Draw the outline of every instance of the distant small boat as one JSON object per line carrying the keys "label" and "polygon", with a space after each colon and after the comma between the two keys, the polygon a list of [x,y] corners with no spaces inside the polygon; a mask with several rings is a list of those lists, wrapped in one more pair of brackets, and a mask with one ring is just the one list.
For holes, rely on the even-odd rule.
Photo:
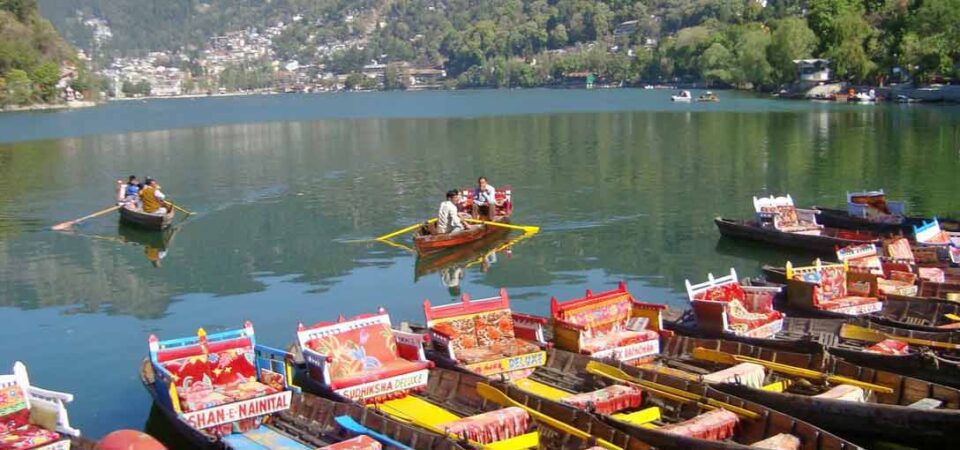
{"label": "distant small boat", "polygon": [[692,102],[692,97],[689,91],[683,90],[678,93],[678,95],[672,96],[671,100],[675,102]]}
{"label": "distant small boat", "polygon": [[706,93],[701,95],[697,98],[697,102],[719,102],[719,97],[711,91],[707,91]]}

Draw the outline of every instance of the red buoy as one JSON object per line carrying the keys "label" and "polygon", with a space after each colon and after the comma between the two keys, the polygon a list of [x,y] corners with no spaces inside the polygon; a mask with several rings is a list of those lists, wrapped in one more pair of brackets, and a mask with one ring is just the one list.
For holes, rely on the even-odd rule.
{"label": "red buoy", "polygon": [[109,433],[96,446],[96,450],[166,450],[166,447],[150,435],[136,430],[120,430]]}

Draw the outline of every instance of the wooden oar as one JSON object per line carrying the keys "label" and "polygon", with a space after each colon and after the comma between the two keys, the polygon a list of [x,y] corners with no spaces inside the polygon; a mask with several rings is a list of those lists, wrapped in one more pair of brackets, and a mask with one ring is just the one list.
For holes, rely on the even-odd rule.
{"label": "wooden oar", "polygon": [[[432,432],[451,439],[458,442],[462,437],[438,427],[427,422],[421,418],[414,415],[403,414],[402,416],[388,412],[386,408],[392,409],[387,401],[387,403],[377,406],[392,418],[401,422],[412,424]],[[488,447],[475,441],[467,439],[468,443],[475,448],[484,449]]]}
{"label": "wooden oar", "polygon": [[74,225],[83,221],[93,218],[118,210],[120,207],[120,205],[116,205],[80,218],[65,222],[60,223],[51,227],[52,230],[56,231],[60,231],[65,230],[70,228]]}
{"label": "wooden oar", "polygon": [[506,406],[514,406],[523,409],[537,420],[553,428],[580,438],[588,440],[593,439],[602,447],[612,450],[621,450],[621,448],[605,440],[595,437],[588,433],[540,412],[525,405],[511,398],[506,394],[498,389],[486,383],[477,383],[476,388],[479,395],[485,399]]}
{"label": "wooden oar", "polygon": [[817,380],[824,380],[831,383],[852,385],[877,392],[889,394],[895,392],[891,388],[842,376],[828,374],[816,371],[761,359],[712,350],[697,346],[692,352],[692,356],[696,359],[724,364],[752,363],[760,365],[770,370],[802,378]]}
{"label": "wooden oar", "polygon": [[960,322],[960,316],[950,313],[948,313],[944,315],[947,319],[952,320],[950,321]]}
{"label": "wooden oar", "polygon": [[760,419],[760,414],[753,411],[723,402],[679,389],[634,377],[618,368],[595,361],[589,361],[586,367],[587,372],[617,381],[636,385],[661,395],[669,396],[675,399],[697,402],[702,405],[714,408],[722,408],[749,419]]}
{"label": "wooden oar", "polygon": [[843,324],[839,335],[843,338],[871,342],[878,342],[889,339],[903,342],[909,344],[949,350],[956,350],[960,349],[960,344],[956,344],[945,342],[916,338],[898,336],[886,333],[876,330],[850,324]]}
{"label": "wooden oar", "polygon": [[[387,240],[391,238],[414,230],[423,225],[423,223],[418,223],[404,228],[375,238],[372,240]],[[438,221],[434,218],[427,221],[426,223],[428,224]]]}
{"label": "wooden oar", "polygon": [[536,226],[527,226],[515,225],[493,221],[487,221],[475,219],[465,219],[466,222],[473,223],[482,224],[492,226],[496,226],[504,228],[519,230],[526,232],[537,232],[541,229]]}
{"label": "wooden oar", "polygon": [[171,202],[170,204],[172,205],[174,209],[178,210],[188,215],[193,215],[194,213],[183,208]]}

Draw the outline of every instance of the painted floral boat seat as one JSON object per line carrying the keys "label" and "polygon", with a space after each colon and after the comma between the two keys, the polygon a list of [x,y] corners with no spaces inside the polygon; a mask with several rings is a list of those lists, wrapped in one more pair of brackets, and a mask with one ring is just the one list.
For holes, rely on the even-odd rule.
{"label": "painted floral boat seat", "polygon": [[625,283],[621,282],[616,289],[595,294],[588,289],[584,297],[561,302],[555,298],[551,298],[551,311],[554,327],[554,343],[558,348],[568,351],[590,355],[596,358],[610,358],[625,362],[639,360],[659,353],[659,339],[662,328],[661,311],[666,307],[662,305],[637,302],[627,289]]}
{"label": "painted floral boat seat", "polygon": [[433,364],[425,358],[423,344],[427,337],[423,334],[404,332],[392,328],[389,315],[382,308],[375,314],[363,314],[350,319],[341,318],[336,323],[319,323],[307,328],[301,324],[298,328],[298,340],[305,359],[310,377],[326,386],[338,394],[356,401],[377,402],[406,395],[409,391],[423,389],[427,383],[428,368]]}
{"label": "painted floral boat seat", "polygon": [[377,441],[367,436],[362,435],[337,443],[319,448],[318,450],[379,450],[384,447]]}
{"label": "painted floral boat seat", "polygon": [[759,223],[771,222],[777,230],[790,233],[818,234],[823,227],[817,223],[816,216],[819,212],[815,210],[799,209],[795,207],[792,197],[788,195],[779,197],[752,197]]}
{"label": "painted floral boat seat", "polygon": [[848,266],[844,264],[823,264],[818,258],[813,266],[801,267],[794,267],[790,261],[786,265],[786,274],[791,302],[800,302],[806,307],[849,315],[862,315],[880,311],[882,307],[880,300],[874,295],[876,291],[876,281],[874,277],[849,272]]}
{"label": "painted floral boat seat", "polygon": [[660,431],[706,440],[724,440],[732,437],[739,420],[736,414],[721,408],[718,408],[699,415],[683,422],[667,425],[659,428]]}
{"label": "painted floral boat seat", "polygon": [[464,369],[485,376],[499,376],[520,377],[528,375],[536,367],[546,363],[546,354],[542,348],[545,344],[542,327],[547,321],[543,318],[516,313],[510,311],[509,298],[505,289],[501,289],[498,297],[473,300],[465,293],[459,303],[433,306],[426,299],[423,304],[425,317],[435,349],[439,352],[441,357]]}
{"label": "painted floral boat seat", "polygon": [[891,294],[909,296],[914,296],[918,293],[917,276],[911,272],[908,265],[897,263],[890,263],[884,264],[875,245],[871,243],[844,247],[836,251],[839,262],[847,264],[850,270],[877,276],[877,286],[880,294]]}
{"label": "painted floral boat seat", "polygon": [[887,355],[902,356],[908,355],[911,352],[908,344],[901,341],[887,339],[876,343],[865,348],[867,352]]}
{"label": "painted floral boat seat", "polygon": [[73,396],[69,394],[37,388],[30,385],[26,368],[22,362],[15,362],[12,375],[0,375],[0,450],[24,450],[28,449],[61,450],[70,448],[69,436],[79,436],[79,431],[69,426],[69,419],[64,404],[73,401]]}
{"label": "painted floral boat seat", "polygon": [[771,337],[782,329],[784,314],[774,309],[773,302],[775,295],[781,291],[778,287],[741,286],[735,270],[731,268],[729,275],[718,278],[709,273],[707,281],[694,285],[687,280],[685,282],[689,299],[697,319],[697,326],[714,334],[731,333],[744,336],[763,338]]}
{"label": "painted floral boat seat", "polygon": [[530,416],[526,411],[518,407],[509,407],[467,417],[440,425],[446,432],[484,444],[488,444],[513,438],[524,434],[530,423]]}
{"label": "painted floral boat seat", "polygon": [[[256,352],[283,352],[256,345],[253,324],[245,321],[244,328],[208,335],[202,327],[194,337],[161,341],[154,335],[149,336],[150,357],[156,376],[157,391],[167,393],[170,407],[181,414],[181,419],[195,427],[217,435],[246,432],[261,426],[264,416],[287,409],[290,405],[289,374],[276,372],[260,365]],[[217,407],[236,404],[241,412],[231,418],[221,417],[225,412]],[[247,401],[263,398],[263,402],[247,405]]]}

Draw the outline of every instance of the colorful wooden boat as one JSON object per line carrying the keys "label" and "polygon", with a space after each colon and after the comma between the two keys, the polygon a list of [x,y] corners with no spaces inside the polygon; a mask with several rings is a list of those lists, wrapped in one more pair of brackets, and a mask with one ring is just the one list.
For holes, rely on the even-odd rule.
{"label": "colorful wooden boat", "polygon": [[[840,209],[824,208],[815,206],[812,208],[820,211],[819,218],[821,223],[830,227],[857,230],[867,230],[879,233],[888,233],[912,236],[914,232],[914,227],[922,226],[930,218],[913,217],[905,215],[905,203],[901,201],[888,201],[883,190],[869,191],[847,193],[847,210]],[[960,221],[940,218],[940,224],[945,231],[960,232]]]}
{"label": "colorful wooden boat", "polygon": [[[857,446],[810,424],[765,407],[717,391],[704,384],[640,371],[632,365],[623,365],[621,369],[641,378],[612,379],[598,374],[610,372],[594,371],[598,367],[594,358],[550,348],[547,365],[539,367],[526,379],[493,382],[512,398],[527,405],[538,405],[541,410],[566,423],[575,423],[587,411],[602,418],[605,422],[646,445],[628,448],[699,449],[795,448],[814,449],[853,449]],[[617,444],[621,444],[597,429],[591,433]]]}
{"label": "colorful wooden boat", "polygon": [[756,216],[755,220],[737,220],[718,217],[715,222],[722,236],[759,241],[783,247],[790,247],[823,254],[833,254],[834,248],[866,243],[879,243],[878,236],[872,233],[831,228],[827,228],[817,222],[817,211],[796,208],[790,195],[752,198]]}
{"label": "colorful wooden boat", "polygon": [[120,216],[120,221],[125,224],[152,231],[161,231],[167,228],[172,224],[176,211],[172,208],[164,215],[146,213],[129,206],[122,206],[118,209]]}
{"label": "colorful wooden boat", "polygon": [[[500,233],[505,229],[494,225],[472,224],[469,229],[447,233],[437,233],[435,221],[426,223],[415,232],[413,240],[418,253],[422,255],[471,243],[482,239],[495,233]],[[490,214],[489,221],[509,224],[512,207],[512,192],[510,188],[496,189],[496,198],[499,204],[494,207],[495,211]],[[471,213],[473,209],[473,190],[464,189],[458,209],[462,212]]]}
{"label": "colorful wooden boat", "polygon": [[822,227],[816,234],[806,234],[780,231],[775,228],[762,225],[755,221],[730,219],[719,217],[714,220],[717,227],[722,236],[730,238],[758,241],[778,246],[798,249],[824,255],[829,255],[833,253],[835,247],[871,243],[880,245],[880,240],[877,235],[870,233]]}
{"label": "colorful wooden boat", "polygon": [[[686,379],[709,382],[712,387],[735,396],[756,402],[816,425],[867,446],[874,446],[876,440],[932,449],[951,438],[951,431],[960,425],[960,390],[887,372],[860,368],[845,361],[830,357],[825,365],[818,356],[767,349],[729,341],[668,336],[664,341],[664,356],[655,363],[639,367],[645,373],[659,373]],[[873,425],[864,429],[865,422]]]}
{"label": "colorful wooden boat", "polygon": [[299,326],[298,345],[304,361],[303,385],[305,389],[347,403],[368,405],[370,410],[404,423],[410,423],[443,436],[462,440],[472,448],[525,449],[539,446],[539,420],[524,408],[504,407],[482,400],[477,386],[485,377],[460,371],[453,371],[435,368],[432,362],[426,360],[423,345],[427,340],[427,335],[393,329],[388,315],[382,309],[375,314],[367,314],[331,323],[320,323],[310,327]]}
{"label": "colorful wooden boat", "polygon": [[418,255],[415,264],[415,281],[429,274],[453,267],[460,267],[468,265],[490,252],[494,251],[509,241],[510,230],[506,228],[491,227],[497,229],[485,236],[475,241],[458,246]]}
{"label": "colorful wooden boat", "polygon": [[0,448],[48,450],[93,449],[92,442],[80,438],[80,431],[70,425],[66,404],[73,401],[73,395],[66,393],[39,388],[31,385],[26,366],[18,361],[13,364],[13,374],[0,375]]}
{"label": "colorful wooden boat", "polygon": [[[292,383],[291,354],[256,344],[253,327],[248,321],[243,328],[209,335],[202,329],[193,337],[161,341],[151,335],[149,358],[142,364],[141,379],[159,409],[164,413],[176,432],[198,448],[245,449],[257,443],[270,442],[270,448],[300,449],[337,448],[328,446],[346,442],[377,449],[375,441],[390,448],[412,448],[395,439],[406,438],[408,443],[415,437],[433,443],[435,437],[398,424],[388,427],[358,406],[348,407],[307,394],[302,394]],[[344,422],[356,429],[366,428],[378,432],[354,437],[339,422]]]}

